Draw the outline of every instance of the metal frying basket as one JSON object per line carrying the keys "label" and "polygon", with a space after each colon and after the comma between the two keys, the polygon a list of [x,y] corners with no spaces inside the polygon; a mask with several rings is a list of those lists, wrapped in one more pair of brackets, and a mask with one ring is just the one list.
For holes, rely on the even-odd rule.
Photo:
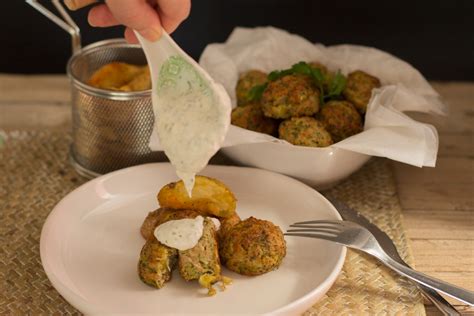
{"label": "metal frying basket", "polygon": [[151,90],[135,92],[125,92],[104,90],[90,86],[86,83],[95,71],[106,64],[116,61],[139,65],[146,65],[146,58],[140,46],[131,44],[122,39],[116,39],[101,41],[81,48],[80,33],[79,29],[58,0],[51,0],[64,20],[59,18],[35,0],[27,0],[28,3],[71,34],[72,38],[73,55],[67,65],[67,73],[71,81],[72,111],[72,130],[73,140],[70,152],[70,160],[77,172],[86,177],[94,177],[115,170],[134,165],[150,162],[167,160],[163,152],[154,152],[149,149],[148,145],[154,124],[154,117],[151,100]]}

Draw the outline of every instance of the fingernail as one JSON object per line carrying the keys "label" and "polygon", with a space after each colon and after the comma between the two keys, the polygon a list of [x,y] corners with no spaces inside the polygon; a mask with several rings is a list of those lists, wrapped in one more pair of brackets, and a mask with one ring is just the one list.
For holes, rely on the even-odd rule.
{"label": "fingernail", "polygon": [[140,34],[145,38],[153,42],[159,40],[161,36],[161,28],[150,28],[140,31]]}
{"label": "fingernail", "polygon": [[87,20],[90,26],[94,27],[98,27],[97,26],[94,22],[93,17],[92,17],[90,12],[89,12]]}
{"label": "fingernail", "polygon": [[64,0],[65,5],[69,8],[67,9],[74,10],[75,10],[75,5],[73,1],[71,0]]}

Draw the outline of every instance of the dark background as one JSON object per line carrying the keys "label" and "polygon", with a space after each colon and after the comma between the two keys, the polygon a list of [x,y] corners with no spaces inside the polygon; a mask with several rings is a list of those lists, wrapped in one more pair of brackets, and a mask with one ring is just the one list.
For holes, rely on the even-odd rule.
{"label": "dark background", "polygon": [[[320,42],[326,45],[348,43],[372,46],[389,52],[409,62],[417,68],[430,80],[474,80],[474,0],[464,0],[425,1],[419,0],[367,1],[290,0],[194,0],[191,15],[172,36],[184,50],[197,59],[207,43],[224,41],[235,26],[252,26],[271,25],[297,33],[314,42]],[[0,60],[0,72],[17,73],[63,73],[71,52],[69,35],[21,0],[5,0],[0,2],[0,37],[1,41]],[[82,30],[83,45],[102,39],[122,36],[123,28],[95,29],[87,25],[87,8],[71,14]],[[49,0],[40,1],[51,8]]]}

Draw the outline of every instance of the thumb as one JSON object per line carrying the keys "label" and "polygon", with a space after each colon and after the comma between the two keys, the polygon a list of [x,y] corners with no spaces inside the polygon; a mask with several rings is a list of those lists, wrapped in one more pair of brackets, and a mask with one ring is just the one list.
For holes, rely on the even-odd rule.
{"label": "thumb", "polygon": [[157,41],[161,36],[162,30],[160,20],[157,11],[145,0],[107,0],[106,3],[108,7],[117,21],[126,26],[137,31],[141,35],[145,38],[151,41]]}

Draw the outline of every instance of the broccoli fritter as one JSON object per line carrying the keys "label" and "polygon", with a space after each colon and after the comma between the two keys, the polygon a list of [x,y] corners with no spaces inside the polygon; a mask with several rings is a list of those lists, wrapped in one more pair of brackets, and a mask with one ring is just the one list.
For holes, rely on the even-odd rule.
{"label": "broccoli fritter", "polygon": [[350,102],[344,101],[335,101],[337,100],[328,102],[324,105],[318,115],[318,117],[324,125],[326,129],[331,135],[334,142],[337,142],[362,131],[362,118],[354,106]]}
{"label": "broccoli fritter", "polygon": [[279,137],[294,145],[314,147],[325,147],[333,144],[332,137],[321,122],[311,117],[294,117],[281,123],[279,127]]}
{"label": "broccoli fritter", "polygon": [[379,79],[371,75],[359,70],[353,72],[348,75],[347,80],[346,86],[343,92],[344,97],[354,105],[360,113],[365,113],[368,104],[370,100],[373,89],[381,86],[381,83]]}
{"label": "broccoli fritter", "polygon": [[277,120],[270,118],[264,116],[260,104],[249,104],[245,106],[240,106],[233,109],[231,116],[231,124],[250,130],[275,136],[277,135],[279,122]]}
{"label": "broccoli fritter", "polygon": [[232,228],[234,226],[240,222],[241,220],[239,216],[235,213],[230,217],[221,219],[220,222],[220,227],[217,233],[219,242],[220,243],[225,237]]}
{"label": "broccoli fritter", "polygon": [[190,249],[182,251],[179,251],[179,271],[182,277],[187,281],[199,279],[202,275],[210,275],[215,276],[217,281],[220,276],[221,270],[218,248],[217,238],[215,226],[210,218],[205,218],[204,223],[203,234],[196,246]]}
{"label": "broccoli fritter", "polygon": [[241,74],[237,83],[236,88],[237,105],[240,106],[246,105],[252,101],[250,98],[250,91],[256,86],[264,84],[267,80],[267,74],[261,71],[257,70],[251,70]]}
{"label": "broccoli fritter", "polygon": [[263,112],[265,116],[277,119],[285,119],[297,116],[310,116],[318,112],[320,104],[320,98],[319,91],[312,81],[308,76],[300,75],[287,75],[270,82],[264,91],[261,100]]}
{"label": "broccoli fritter", "polygon": [[138,266],[138,273],[141,280],[148,285],[158,288],[162,288],[165,284],[165,283],[171,279],[172,271],[176,265],[178,257],[178,250],[166,246],[162,244],[153,237],[147,240],[141,251]]}
{"label": "broccoli fritter", "polygon": [[223,264],[229,269],[240,274],[247,275],[259,275],[273,270],[278,268],[286,254],[286,244],[281,229],[271,222],[251,217],[233,226],[222,242],[220,254]]}

